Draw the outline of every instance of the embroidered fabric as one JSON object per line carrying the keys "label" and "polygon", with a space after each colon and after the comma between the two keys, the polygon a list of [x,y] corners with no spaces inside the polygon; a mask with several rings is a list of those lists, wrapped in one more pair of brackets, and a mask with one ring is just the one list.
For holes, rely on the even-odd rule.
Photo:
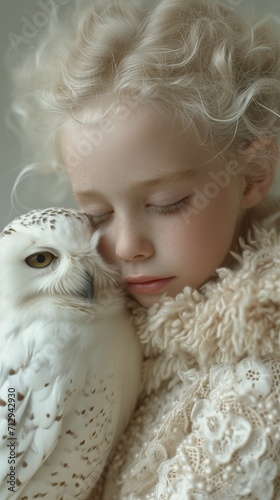
{"label": "embroidered fabric", "polygon": [[235,500],[239,498],[246,500],[269,500],[276,499],[280,489],[275,480],[279,468],[280,452],[280,409],[279,404],[280,362],[278,358],[259,360],[247,358],[238,363],[234,369],[222,364],[214,366],[206,377],[194,370],[184,373],[182,383],[171,390],[165,389],[163,394],[146,399],[137,414],[134,423],[120,445],[118,450],[126,451],[127,465],[123,468],[120,476],[114,476],[118,469],[118,459],[116,455],[108,483],[113,480],[121,488],[113,493],[108,489],[104,499],[141,500]]}

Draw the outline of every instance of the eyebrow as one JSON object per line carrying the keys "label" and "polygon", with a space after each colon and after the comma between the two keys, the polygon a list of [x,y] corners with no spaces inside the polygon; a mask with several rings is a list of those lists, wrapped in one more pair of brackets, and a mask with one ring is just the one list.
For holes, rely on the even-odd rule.
{"label": "eyebrow", "polygon": [[[185,179],[189,177],[193,177],[196,169],[192,168],[191,170],[190,168],[174,173],[168,173],[164,175],[159,176],[159,175],[153,178],[144,181],[138,182],[131,186],[132,190],[137,187],[152,187],[157,185],[166,183],[171,182],[177,182]],[[73,191],[73,194],[76,199],[80,199],[89,197],[95,195],[99,195],[101,194],[94,190],[88,190],[83,191]]]}

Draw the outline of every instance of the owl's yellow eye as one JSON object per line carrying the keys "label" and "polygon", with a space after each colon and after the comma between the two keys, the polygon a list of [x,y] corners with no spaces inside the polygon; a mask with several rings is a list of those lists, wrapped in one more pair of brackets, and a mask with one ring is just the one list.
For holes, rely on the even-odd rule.
{"label": "owl's yellow eye", "polygon": [[50,265],[52,261],[56,258],[56,256],[50,252],[46,251],[42,251],[31,255],[26,258],[25,261],[27,265],[33,268],[44,268]]}

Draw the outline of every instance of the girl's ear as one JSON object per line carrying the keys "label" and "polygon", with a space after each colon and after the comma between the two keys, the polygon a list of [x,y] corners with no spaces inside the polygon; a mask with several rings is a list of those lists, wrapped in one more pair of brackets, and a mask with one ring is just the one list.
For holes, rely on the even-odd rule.
{"label": "girl's ear", "polygon": [[242,149],[242,162],[244,166],[245,172],[243,190],[243,208],[250,208],[260,203],[268,192],[274,180],[275,170],[279,157],[279,150],[276,142],[274,138],[267,136],[254,139]]}

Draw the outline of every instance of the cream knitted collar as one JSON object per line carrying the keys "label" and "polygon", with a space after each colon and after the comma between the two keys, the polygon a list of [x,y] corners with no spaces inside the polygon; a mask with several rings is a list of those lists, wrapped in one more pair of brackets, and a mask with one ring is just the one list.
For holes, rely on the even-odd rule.
{"label": "cream knitted collar", "polygon": [[148,393],[158,388],[163,381],[172,384],[182,378],[184,373],[191,368],[196,368],[205,373],[216,363],[235,363],[247,356],[258,358],[273,354],[280,355],[280,232],[276,222],[280,215],[270,214],[257,223],[253,223],[245,238],[240,240],[240,254],[235,254],[236,264],[233,269],[223,268],[217,269],[217,280],[209,282],[199,291],[187,287],[174,298],[164,297],[147,311],[134,303],[130,304],[135,322],[145,355],[143,383],[143,392]]}

